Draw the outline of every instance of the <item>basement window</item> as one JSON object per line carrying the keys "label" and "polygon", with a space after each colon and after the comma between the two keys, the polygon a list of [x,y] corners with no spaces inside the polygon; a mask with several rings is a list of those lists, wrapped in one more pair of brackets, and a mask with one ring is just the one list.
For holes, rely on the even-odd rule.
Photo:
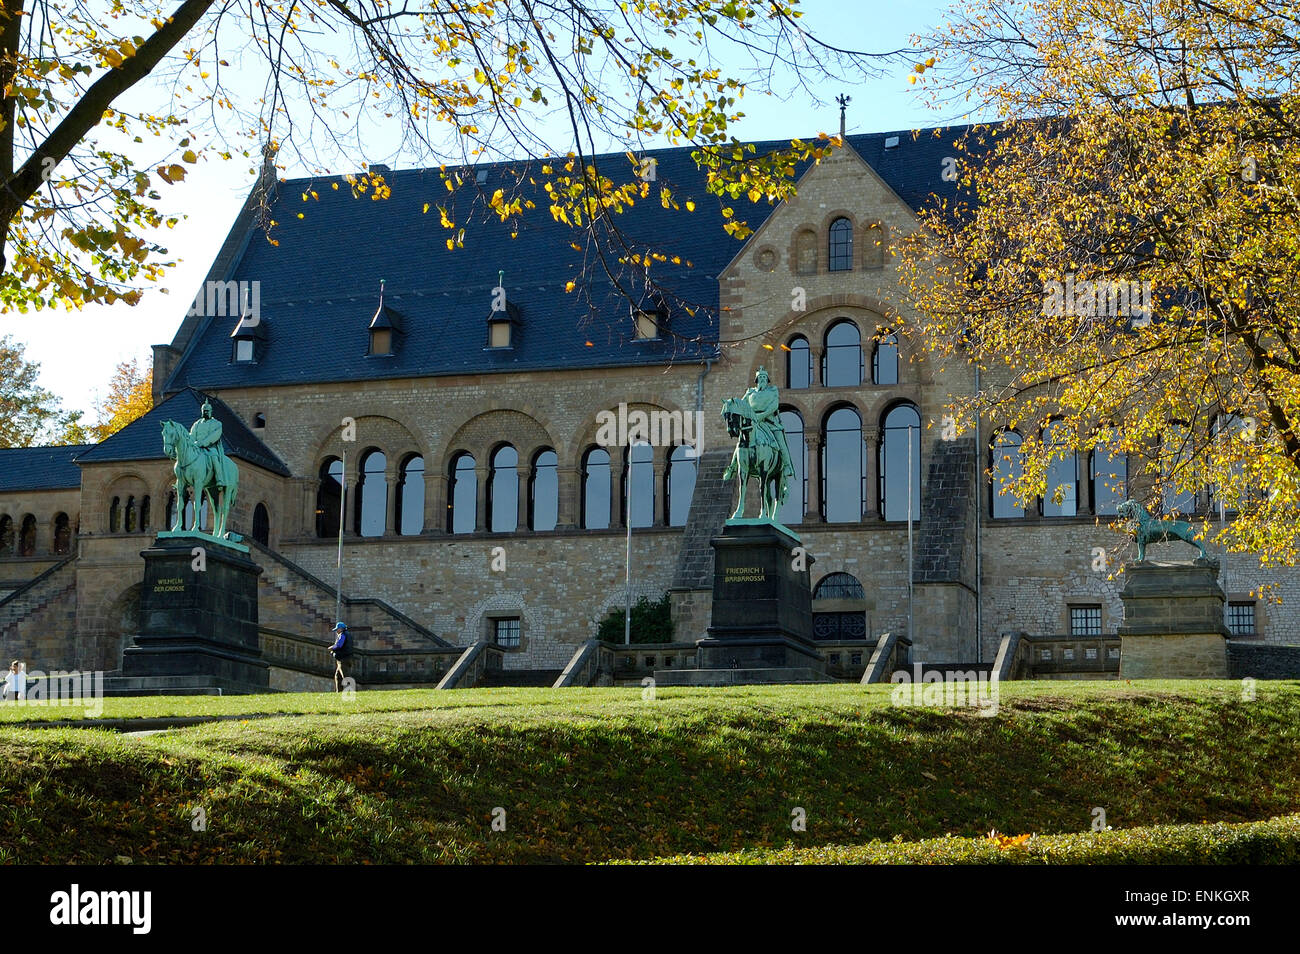
{"label": "basement window", "polygon": [[1254,601],[1246,602],[1232,602],[1228,603],[1227,626],[1231,634],[1238,637],[1247,637],[1257,635],[1256,626],[1256,610]]}
{"label": "basement window", "polygon": [[519,617],[499,618],[494,621],[494,640],[497,646],[505,648],[519,648],[521,644],[521,631],[520,627],[521,621]]}

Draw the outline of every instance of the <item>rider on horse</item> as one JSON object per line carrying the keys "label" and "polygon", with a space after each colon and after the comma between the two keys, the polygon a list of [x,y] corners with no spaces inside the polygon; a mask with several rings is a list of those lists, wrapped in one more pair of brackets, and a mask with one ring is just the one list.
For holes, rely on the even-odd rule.
{"label": "rider on horse", "polygon": [[212,417],[213,409],[209,402],[205,399],[201,409],[201,418],[194,423],[190,430],[190,434],[201,453],[210,459],[213,473],[219,473],[218,462],[222,454],[220,445],[222,438],[222,423]]}
{"label": "rider on horse", "polygon": [[779,451],[783,464],[782,473],[792,478],[795,474],[783,424],[780,419],[779,396],[778,388],[770,385],[767,370],[761,366],[756,373],[755,386],[747,390],[742,398],[751,408],[754,416],[753,441],[754,447],[771,446]]}

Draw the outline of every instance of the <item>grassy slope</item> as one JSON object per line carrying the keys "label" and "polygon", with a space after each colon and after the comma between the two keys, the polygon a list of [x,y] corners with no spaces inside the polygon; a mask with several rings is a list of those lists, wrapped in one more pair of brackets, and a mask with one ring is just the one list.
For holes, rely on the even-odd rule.
{"label": "grassy slope", "polygon": [[[135,861],[592,861],[796,846],[864,845],[874,839],[910,841],[954,835],[1087,832],[1097,805],[1114,828],[1209,821],[1256,821],[1300,811],[1300,685],[1260,682],[1256,701],[1243,702],[1238,683],[1004,684],[999,716],[984,719],[969,711],[890,706],[888,687],[789,687],[734,690],[663,690],[649,703],[635,689],[364,693],[349,701],[323,696],[121,700],[119,715],[183,715],[287,705],[325,715],[226,722],[146,738],[70,729],[0,728],[0,861],[96,861],[127,855]],[[796,805],[807,811],[807,833],[792,833],[789,814]],[[506,808],[507,831],[491,831],[492,808]],[[191,831],[191,809],[206,810],[208,831]]]}

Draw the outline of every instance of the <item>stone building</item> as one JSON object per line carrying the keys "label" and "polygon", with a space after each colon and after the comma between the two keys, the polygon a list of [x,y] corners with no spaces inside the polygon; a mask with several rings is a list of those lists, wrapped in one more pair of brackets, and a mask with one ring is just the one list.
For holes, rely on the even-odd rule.
{"label": "stone building", "polygon": [[[941,418],[951,397],[975,387],[966,368],[936,366],[906,330],[909,315],[890,249],[916,225],[918,208],[956,188],[942,174],[960,129],[858,136],[801,175],[797,198],[775,206],[736,204],[754,231],[743,243],[724,234],[722,210],[685,150],[651,152],[651,194],[617,222],[635,248],[662,251],[652,290],[631,290],[609,263],[618,251],[587,243],[542,213],[506,225],[486,211],[484,198],[521,180],[509,164],[471,168],[449,193],[437,170],[379,171],[393,191],[385,201],[353,197],[344,179],[262,180],[245,205],[172,342],[154,347],[155,410],[98,446],[0,451],[0,597],[0,645],[35,668],[115,668],[137,620],[142,549],[175,513],[170,462],[161,455],[159,421],[192,422],[210,397],[242,477],[232,525],[254,542],[266,650],[283,666],[278,686],[313,685],[294,676],[294,660],[316,659],[332,622],[341,538],[343,611],[368,649],[416,683],[439,673],[417,661],[482,641],[502,647],[506,669],[557,672],[624,598],[629,539],[632,599],[670,594],[677,641],[690,642],[708,627],[712,572],[708,543],[734,505],[734,487],[720,480],[730,449],[718,408],[766,367],[782,392],[783,416],[799,471],[781,515],[813,556],[817,636],[847,653],[887,632],[911,635],[913,660],[991,663],[1004,633],[1083,638],[1113,635],[1122,615],[1113,572],[1126,556],[1123,538],[1108,526],[1125,489],[1126,461],[1096,454],[1054,473],[1064,492],[1020,510],[995,492],[998,475],[1015,466],[1017,436],[995,432],[946,440]],[[1295,644],[1296,575],[1234,554],[1224,561],[1230,628],[1245,640]],[[601,422],[637,420],[637,411],[658,425],[651,446],[633,446]],[[437,203],[464,230],[463,247],[449,250]],[[1269,582],[1281,604],[1250,595]],[[677,211],[656,200],[670,188]]]}

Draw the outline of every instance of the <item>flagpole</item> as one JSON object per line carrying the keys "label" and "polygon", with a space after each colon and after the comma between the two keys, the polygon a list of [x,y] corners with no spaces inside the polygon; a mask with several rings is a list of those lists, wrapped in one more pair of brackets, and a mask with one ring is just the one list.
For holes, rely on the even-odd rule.
{"label": "flagpole", "polygon": [[341,487],[339,514],[339,524],[336,566],[337,564],[336,610],[335,617],[336,622],[341,621],[342,558],[343,552],[343,532],[345,516],[346,490],[346,449],[342,454],[340,483]]}
{"label": "flagpole", "polygon": [[626,533],[625,560],[625,634],[624,645],[630,645],[630,621],[631,605],[630,582],[630,570],[632,517],[630,503],[632,479],[632,473],[631,444],[624,452],[628,454],[625,483],[625,511]]}
{"label": "flagpole", "polygon": [[908,602],[908,630],[907,634],[909,641],[914,641],[913,624],[913,498],[912,429],[910,422],[907,426],[908,440],[907,471],[908,476],[907,485],[907,570],[908,578],[907,582]]}

